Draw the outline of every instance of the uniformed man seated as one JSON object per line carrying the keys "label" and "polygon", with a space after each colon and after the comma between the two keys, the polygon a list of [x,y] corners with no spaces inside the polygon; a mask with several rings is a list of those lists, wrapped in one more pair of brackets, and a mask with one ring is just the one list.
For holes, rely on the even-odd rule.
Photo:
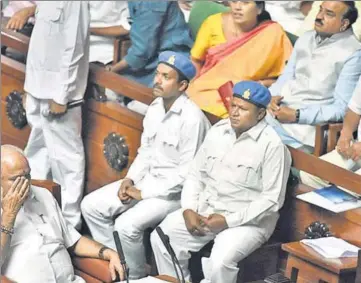
{"label": "uniformed man seated", "polygon": [[61,210],[50,192],[43,188],[32,186],[30,180],[30,168],[26,158],[20,149],[9,145],[3,145],[1,149],[1,231],[1,274],[16,282],[23,283],[51,283],[86,282],[81,278],[75,275],[69,252],[82,257],[100,258],[109,261],[109,268],[113,279],[116,279],[116,272],[123,278],[123,272],[118,255],[115,251],[105,247],[98,243],[82,236],[63,218]]}
{"label": "uniformed man seated", "polygon": [[[202,259],[202,266],[205,278],[202,282],[223,283],[236,283],[238,271],[238,262],[246,257],[269,239],[275,228],[279,216],[278,212],[284,202],[287,181],[289,174],[291,162],[290,153],[273,128],[265,122],[266,108],[272,98],[268,89],[255,82],[246,81],[235,84],[233,91],[234,92],[229,119],[222,120],[211,128],[196,156],[182,190],[181,209],[167,216],[160,226],[170,238],[170,243],[178,258],[186,280],[190,280],[190,274],[188,270],[188,261],[190,257],[190,252],[197,252],[211,240],[215,242],[209,259]],[[152,232],[151,241],[159,273],[175,276],[171,258],[156,232]]]}
{"label": "uniformed man seated", "polygon": [[156,98],[150,106],[143,121],[143,131],[140,148],[136,157],[129,170],[125,179],[114,182],[86,196],[83,200],[81,205],[82,213],[94,239],[110,247],[115,247],[112,234],[114,230],[118,231],[130,270],[129,277],[133,279],[144,277],[146,273],[146,261],[143,243],[143,234],[147,228],[156,226],[170,213],[180,208],[180,193],[191,162],[203,141],[210,124],[204,114],[184,93],[188,86],[189,81],[194,77],[196,70],[189,58],[179,53],[165,51],[160,54],[159,62],[154,79],[153,94]]}

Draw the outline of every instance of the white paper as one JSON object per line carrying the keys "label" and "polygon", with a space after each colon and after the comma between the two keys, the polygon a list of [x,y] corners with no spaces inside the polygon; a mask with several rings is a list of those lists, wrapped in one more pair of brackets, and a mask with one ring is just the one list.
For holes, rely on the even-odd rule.
{"label": "white paper", "polygon": [[314,249],[318,253],[325,258],[332,258],[353,257],[357,257],[359,248],[341,239],[334,237],[324,237],[326,238],[312,239],[305,239],[300,242]]}
{"label": "white paper", "polygon": [[[129,283],[162,283],[166,282],[164,283],[170,283],[167,281],[161,280],[154,277],[151,277],[149,276],[141,279],[135,280],[129,280]],[[126,281],[120,281],[117,283],[126,283]]]}
{"label": "white paper", "polygon": [[338,213],[354,209],[361,207],[361,200],[357,201],[349,201],[338,204],[336,204],[331,201],[312,191],[312,192],[307,193],[303,194],[297,196],[297,198],[304,201],[318,206],[333,212]]}

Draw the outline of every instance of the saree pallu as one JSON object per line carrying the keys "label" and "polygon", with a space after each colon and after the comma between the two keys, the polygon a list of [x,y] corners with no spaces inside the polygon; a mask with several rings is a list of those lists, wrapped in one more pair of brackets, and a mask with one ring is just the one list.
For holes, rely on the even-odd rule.
{"label": "saree pallu", "polygon": [[260,25],[252,31],[243,35],[239,38],[234,40],[209,49],[206,58],[205,63],[200,72],[200,75],[192,81],[187,91],[188,96],[203,110],[223,118],[227,117],[228,113],[218,93],[218,87],[231,80],[234,84],[241,81],[250,80],[257,81],[267,79],[276,78],[280,76],[291,54],[293,48],[291,43],[281,26],[277,23],[269,21]]}

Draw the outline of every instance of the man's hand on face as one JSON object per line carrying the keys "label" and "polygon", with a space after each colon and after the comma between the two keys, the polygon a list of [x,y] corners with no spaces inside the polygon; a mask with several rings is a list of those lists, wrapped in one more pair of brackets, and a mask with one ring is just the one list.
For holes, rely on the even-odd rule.
{"label": "man's hand on face", "polygon": [[361,161],[361,142],[356,142],[352,144],[351,149],[351,155],[350,157],[353,161],[358,162],[360,159]]}
{"label": "man's hand on face", "polygon": [[22,205],[25,201],[28,196],[30,189],[30,181],[24,177],[18,177],[14,182],[4,197],[3,196],[2,203],[3,215],[15,220],[16,217]]}
{"label": "man's hand on face", "polygon": [[126,194],[131,198],[135,200],[139,200],[138,201],[142,200],[141,191],[132,186],[133,187],[128,187],[126,191]]}
{"label": "man's hand on face", "polygon": [[131,179],[125,178],[122,182],[118,192],[118,196],[122,203],[128,203],[131,199],[127,194],[126,192],[128,188],[134,186],[134,182]]}
{"label": "man's hand on face", "polygon": [[104,259],[109,261],[109,270],[113,281],[117,280],[116,279],[116,273],[118,273],[121,281],[125,279],[124,276],[124,271],[121,264],[118,253],[111,249],[106,249],[104,252]]}
{"label": "man's hand on face", "polygon": [[49,112],[52,116],[53,117],[59,117],[63,115],[67,112],[67,106],[66,104],[64,105],[59,104],[52,100],[49,104]]}
{"label": "man's hand on face", "polygon": [[224,230],[228,228],[228,225],[226,221],[225,217],[219,214],[210,214],[205,222],[205,223],[211,232],[215,233],[215,234],[219,233]]}
{"label": "man's hand on face", "polygon": [[209,230],[206,226],[206,224],[207,218],[203,217],[194,211],[189,209],[183,212],[183,215],[185,222],[186,227],[190,234],[194,235],[195,236],[204,236]]}
{"label": "man's hand on face", "polygon": [[347,159],[351,158],[352,151],[351,146],[352,137],[346,137],[345,135],[341,134],[336,147],[338,153],[342,154],[340,155]]}
{"label": "man's hand on face", "polygon": [[295,123],[296,121],[296,110],[286,106],[281,106],[279,110],[275,112],[274,113],[277,120],[282,123]]}

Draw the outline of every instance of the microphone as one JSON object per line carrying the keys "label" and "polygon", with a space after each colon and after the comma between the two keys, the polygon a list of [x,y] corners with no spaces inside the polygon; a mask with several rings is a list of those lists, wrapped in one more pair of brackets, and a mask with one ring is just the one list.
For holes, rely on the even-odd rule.
{"label": "microphone", "polygon": [[116,247],[120,260],[122,267],[123,267],[124,275],[126,282],[129,283],[129,269],[126,264],[125,258],[120,240],[119,235],[117,231],[113,231],[113,235]]}
{"label": "microphone", "polygon": [[[160,226],[156,227],[156,231],[167,251],[170,254],[175,271],[178,281],[178,282],[185,283],[185,280],[184,275],[179,262],[171,245],[170,244],[169,236],[165,234],[164,233]],[[181,275],[181,279],[180,279],[177,267],[179,268]]]}

